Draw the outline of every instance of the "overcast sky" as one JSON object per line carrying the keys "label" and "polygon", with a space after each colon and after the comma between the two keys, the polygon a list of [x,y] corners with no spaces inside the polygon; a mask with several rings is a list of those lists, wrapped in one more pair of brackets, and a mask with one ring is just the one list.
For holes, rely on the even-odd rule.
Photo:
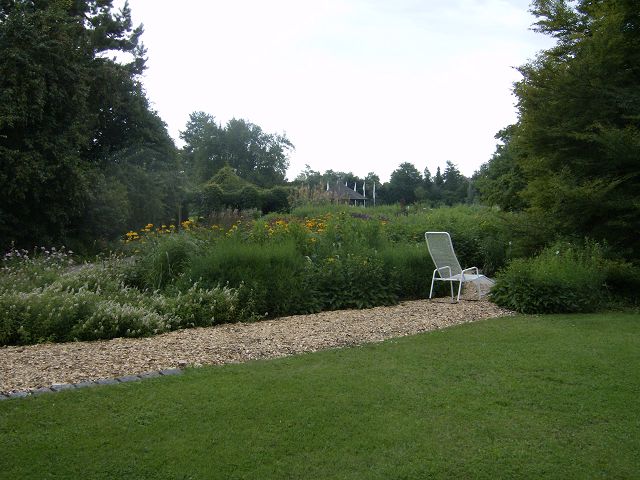
{"label": "overcast sky", "polygon": [[183,130],[191,112],[200,110],[212,114],[222,125],[233,117],[246,119],[270,133],[285,133],[296,147],[290,156],[289,180],[294,178],[308,164],[315,170],[351,171],[362,177],[373,170],[384,182],[401,162],[411,162],[422,172],[426,166],[433,173],[449,159],[468,177],[492,156],[496,143],[494,133],[516,120],[515,99],[511,92],[513,82],[521,78],[515,68],[551,44],[549,39],[529,30],[533,21],[527,0],[235,0],[129,0],[134,22],[144,24],[143,42],[148,50],[148,69],[143,78],[147,95],[180,146],[179,131]]}

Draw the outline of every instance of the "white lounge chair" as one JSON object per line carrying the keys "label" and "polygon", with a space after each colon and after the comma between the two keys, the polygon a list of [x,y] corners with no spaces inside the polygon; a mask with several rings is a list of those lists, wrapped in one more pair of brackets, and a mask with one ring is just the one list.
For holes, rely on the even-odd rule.
{"label": "white lounge chair", "polygon": [[449,281],[451,286],[451,294],[452,304],[454,300],[453,282],[459,282],[457,301],[459,302],[463,283],[470,282],[475,284],[478,294],[478,300],[480,300],[480,284],[493,285],[493,281],[484,275],[480,274],[477,267],[473,267],[462,269],[454,251],[451,238],[448,232],[426,232],[425,237],[430,255],[436,268],[433,273],[429,298],[432,298],[434,285],[435,281]]}

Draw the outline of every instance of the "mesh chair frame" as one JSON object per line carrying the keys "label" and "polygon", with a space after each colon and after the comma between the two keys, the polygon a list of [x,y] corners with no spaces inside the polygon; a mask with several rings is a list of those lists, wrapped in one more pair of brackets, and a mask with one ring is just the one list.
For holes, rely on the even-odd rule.
{"label": "mesh chair frame", "polygon": [[454,282],[459,282],[456,302],[459,302],[463,283],[468,282],[474,283],[476,287],[479,301],[481,297],[478,281],[486,276],[479,274],[478,267],[471,267],[463,269],[460,265],[454,250],[451,238],[448,232],[425,232],[425,240],[433,262],[436,268],[433,272],[429,298],[432,299],[434,285],[436,281],[449,281],[451,289],[451,300],[454,304]]}

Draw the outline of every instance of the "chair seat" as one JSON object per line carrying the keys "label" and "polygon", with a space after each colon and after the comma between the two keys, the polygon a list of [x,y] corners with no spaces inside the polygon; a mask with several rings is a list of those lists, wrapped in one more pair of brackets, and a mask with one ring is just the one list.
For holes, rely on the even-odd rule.
{"label": "chair seat", "polygon": [[469,274],[464,274],[464,280],[462,274],[458,274],[450,277],[445,276],[440,278],[436,278],[436,280],[455,281],[474,282],[482,279],[483,277],[488,278],[483,275]]}

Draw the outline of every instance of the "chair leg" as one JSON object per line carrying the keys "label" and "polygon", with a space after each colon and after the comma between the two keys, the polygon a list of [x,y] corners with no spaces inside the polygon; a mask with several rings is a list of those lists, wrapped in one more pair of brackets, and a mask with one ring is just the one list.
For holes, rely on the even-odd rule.
{"label": "chair leg", "polygon": [[454,303],[454,298],[453,281],[450,281],[451,295],[451,302]]}
{"label": "chair leg", "polygon": [[461,281],[459,284],[457,299],[457,301],[458,303],[460,299],[461,289],[464,282]]}
{"label": "chair leg", "polygon": [[432,278],[430,293],[429,298],[430,300],[432,297],[434,284],[435,280],[435,276],[436,272],[434,272]]}

